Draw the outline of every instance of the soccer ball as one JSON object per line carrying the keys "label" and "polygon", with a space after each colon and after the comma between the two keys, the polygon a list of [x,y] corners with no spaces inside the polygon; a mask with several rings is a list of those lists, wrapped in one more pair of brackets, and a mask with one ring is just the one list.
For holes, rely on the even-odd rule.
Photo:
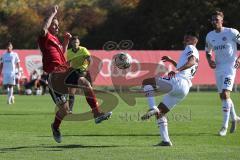
{"label": "soccer ball", "polygon": [[117,54],[113,57],[114,65],[120,69],[126,69],[130,67],[132,60],[131,56],[129,54],[122,52]]}
{"label": "soccer ball", "polygon": [[26,95],[31,95],[32,94],[32,90],[30,89],[26,89],[25,92]]}

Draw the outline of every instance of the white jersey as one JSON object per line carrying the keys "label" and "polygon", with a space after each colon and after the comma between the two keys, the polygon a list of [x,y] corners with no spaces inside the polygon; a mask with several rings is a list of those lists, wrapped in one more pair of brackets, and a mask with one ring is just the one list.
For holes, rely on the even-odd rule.
{"label": "white jersey", "polygon": [[[177,64],[176,68],[178,69],[180,68],[188,62],[188,58],[191,56],[194,56],[197,60],[198,63],[199,59],[199,53],[195,46],[191,45],[187,45],[181,55]],[[197,70],[198,66],[198,64],[194,64],[193,66],[189,68],[179,72],[180,73],[176,74],[182,77],[185,77],[186,79],[191,80],[194,76]]]}
{"label": "white jersey", "polygon": [[210,53],[211,55],[213,50],[215,54],[216,70],[221,71],[219,70],[224,70],[227,68],[234,68],[235,61],[237,57],[237,43],[239,43],[240,45],[240,38],[239,31],[235,29],[223,27],[222,31],[221,32],[217,32],[214,30],[208,33],[206,37],[206,43],[205,50]]}
{"label": "white jersey", "polygon": [[17,53],[13,52],[10,53],[6,52],[2,55],[2,56],[0,60],[0,63],[3,63],[3,68],[2,70],[3,74],[14,74],[15,76],[16,70],[16,64],[20,62],[20,60]]}

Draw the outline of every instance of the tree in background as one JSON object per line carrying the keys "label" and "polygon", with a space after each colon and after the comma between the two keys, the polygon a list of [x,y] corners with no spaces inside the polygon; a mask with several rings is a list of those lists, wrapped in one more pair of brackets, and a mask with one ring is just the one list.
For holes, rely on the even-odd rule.
{"label": "tree in background", "polygon": [[235,28],[240,28],[240,13],[238,12],[239,0],[167,0],[102,0],[43,0],[39,1],[29,0],[0,0],[0,47],[3,48],[5,42],[9,40],[13,41],[15,47],[21,49],[37,49],[36,38],[38,34],[40,25],[47,10],[51,5],[56,4],[60,5],[59,16],[61,19],[61,28],[81,37],[81,42],[90,49],[101,49],[104,43],[111,40],[118,42],[125,39],[134,41],[134,45],[133,49],[182,49],[182,36],[184,31],[190,28],[199,30],[200,36],[200,41],[197,48],[204,49],[204,41],[206,33],[212,28],[209,23],[211,12],[219,7],[224,13],[226,22],[225,26],[232,26]]}

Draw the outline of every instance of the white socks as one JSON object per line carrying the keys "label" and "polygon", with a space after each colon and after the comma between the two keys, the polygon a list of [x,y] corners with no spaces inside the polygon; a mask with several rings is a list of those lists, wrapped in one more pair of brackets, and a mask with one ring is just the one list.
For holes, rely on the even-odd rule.
{"label": "white socks", "polygon": [[11,103],[11,100],[13,96],[13,87],[9,87],[7,88],[8,96],[8,103]]}
{"label": "white socks", "polygon": [[164,116],[163,116],[157,120],[158,125],[160,130],[160,134],[163,141],[166,142],[170,142],[170,139],[168,133],[168,127],[167,118]]}
{"label": "white socks", "polygon": [[149,109],[154,109],[158,107],[155,105],[154,91],[154,87],[153,89],[152,85],[145,85],[143,88],[143,89],[145,93],[146,98],[147,96],[149,107]]}
{"label": "white socks", "polygon": [[230,115],[232,120],[235,120],[233,121],[237,120],[237,115],[236,114],[234,105],[231,99],[229,99],[229,100],[231,104]]}
{"label": "white socks", "polygon": [[228,124],[230,115],[230,111],[232,106],[232,103],[230,99],[225,99],[227,100],[222,100],[222,107],[223,111],[222,109],[223,115],[223,127],[228,128]]}

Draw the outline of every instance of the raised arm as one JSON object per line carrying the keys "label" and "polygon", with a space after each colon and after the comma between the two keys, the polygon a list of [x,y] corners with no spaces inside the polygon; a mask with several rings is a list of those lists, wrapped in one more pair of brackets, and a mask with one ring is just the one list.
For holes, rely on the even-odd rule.
{"label": "raised arm", "polygon": [[168,62],[172,63],[175,67],[177,66],[177,62],[172,59],[171,57],[167,56],[163,56],[162,58],[163,62]]}
{"label": "raised arm", "polygon": [[42,36],[46,36],[46,35],[48,31],[48,29],[50,26],[54,17],[56,16],[58,9],[58,5],[56,5],[51,8],[49,16],[46,17],[43,24],[40,34]]}
{"label": "raised arm", "polygon": [[181,67],[177,69],[178,72],[179,70],[179,72],[187,69],[198,63],[198,59],[194,56],[192,54],[189,58],[188,56],[188,61],[185,63],[187,64],[185,64]]}

